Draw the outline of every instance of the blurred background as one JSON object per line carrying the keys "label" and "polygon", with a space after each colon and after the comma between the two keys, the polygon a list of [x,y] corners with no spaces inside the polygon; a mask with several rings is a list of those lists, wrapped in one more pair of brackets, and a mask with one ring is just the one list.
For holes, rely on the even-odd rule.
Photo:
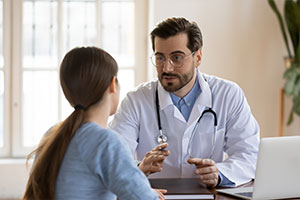
{"label": "blurred background", "polygon": [[[58,69],[62,58],[71,49],[77,46],[96,46],[104,49],[114,56],[119,65],[119,72],[118,77],[121,84],[121,100],[127,92],[143,82],[156,78],[156,72],[149,59],[152,53],[149,34],[156,24],[166,18],[174,16],[181,16],[197,23],[202,31],[204,44],[202,62],[200,69],[203,73],[214,75],[237,82],[243,90],[261,129],[261,137],[272,137],[282,135],[300,135],[300,118],[296,115],[291,125],[286,125],[293,101],[288,97],[279,95],[284,85],[283,74],[285,70],[284,59],[287,53],[281,33],[278,21],[267,0],[108,0],[0,0],[0,199],[20,198],[24,190],[28,172],[25,167],[25,157],[38,143],[42,135],[53,125],[68,116],[73,110],[66,101],[59,85]],[[278,8],[282,12],[284,4],[284,0],[276,0]]]}

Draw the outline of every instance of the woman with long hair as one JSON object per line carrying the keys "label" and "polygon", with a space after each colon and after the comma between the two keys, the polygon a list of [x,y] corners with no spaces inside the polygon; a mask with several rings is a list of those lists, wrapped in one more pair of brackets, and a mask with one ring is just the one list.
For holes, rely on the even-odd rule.
{"label": "woman with long hair", "polygon": [[115,113],[118,105],[120,88],[116,77],[118,70],[117,64],[113,57],[103,50],[95,47],[84,47],[80,48],[76,48],[67,53],[62,62],[60,68],[60,81],[65,97],[75,109],[67,119],[52,128],[48,132],[43,138],[37,149],[28,156],[28,159],[35,155],[35,160],[31,170],[23,200],[42,199],[103,199],[107,200],[116,199],[116,195],[119,199],[128,199],[132,200],[137,199],[153,199],[164,198],[160,192],[156,192],[152,190],[148,181],[144,174],[138,169],[134,160],[124,140],[113,131],[106,129],[107,122],[109,116]]}

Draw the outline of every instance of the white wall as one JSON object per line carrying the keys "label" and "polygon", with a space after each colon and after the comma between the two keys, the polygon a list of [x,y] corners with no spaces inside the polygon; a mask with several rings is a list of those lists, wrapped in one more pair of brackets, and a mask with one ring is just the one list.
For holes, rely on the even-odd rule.
{"label": "white wall", "polygon": [[0,160],[0,175],[1,173],[0,180],[0,199],[20,199],[25,189],[25,187],[28,177],[28,171],[25,164],[25,159],[15,160],[10,159],[6,159],[4,160]]}
{"label": "white wall", "polygon": [[[168,17],[177,16],[182,16],[198,23],[203,35],[203,61],[200,67],[202,72],[222,77],[237,82],[243,90],[251,107],[253,113],[261,127],[261,136],[277,136],[279,129],[279,101],[280,89],[285,84],[282,77],[284,70],[283,56],[287,55],[277,20],[274,13],[269,6],[267,0],[170,0],[150,0],[151,8],[150,14],[151,18],[149,27],[153,28],[155,24]],[[284,135],[300,135],[300,120],[298,116],[291,127],[285,128]],[[285,109],[287,116],[291,105],[285,97],[286,102]],[[279,8],[283,8],[283,1],[276,1]],[[288,120],[286,115],[285,122]]]}

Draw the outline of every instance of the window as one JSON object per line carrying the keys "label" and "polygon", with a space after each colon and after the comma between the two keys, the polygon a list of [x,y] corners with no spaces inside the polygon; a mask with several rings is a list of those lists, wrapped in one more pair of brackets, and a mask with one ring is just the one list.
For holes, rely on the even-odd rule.
{"label": "window", "polygon": [[[121,99],[125,96],[126,92],[134,87],[141,80],[138,76],[146,77],[141,70],[137,67],[139,54],[145,54],[145,45],[138,45],[134,42],[137,35],[142,33],[138,31],[137,23],[144,23],[145,16],[135,16],[145,12],[137,12],[138,8],[145,6],[143,1],[125,0],[15,0],[2,0],[8,5],[13,15],[12,19],[8,13],[4,13],[3,16],[13,24],[11,36],[9,40],[12,50],[3,47],[2,41],[6,41],[7,37],[2,40],[3,32],[3,21],[0,17],[0,144],[0,155],[18,157],[24,156],[30,152],[47,130],[56,123],[66,118],[73,110],[66,100],[60,88],[58,71],[60,62],[65,54],[71,49],[77,46],[97,46],[106,50],[116,59],[119,65],[119,72],[118,76],[121,86]],[[6,74],[3,56],[4,51],[12,52],[10,56],[11,65],[6,65],[10,72]],[[8,152],[1,149],[6,145],[11,145]],[[4,124],[9,124],[10,130],[4,128]],[[5,100],[8,96],[12,96],[12,101]],[[4,12],[2,2],[0,12]],[[3,138],[11,138],[10,142]],[[12,83],[9,88],[6,83]],[[4,111],[6,106],[10,109]],[[9,110],[13,110],[10,116]]]}

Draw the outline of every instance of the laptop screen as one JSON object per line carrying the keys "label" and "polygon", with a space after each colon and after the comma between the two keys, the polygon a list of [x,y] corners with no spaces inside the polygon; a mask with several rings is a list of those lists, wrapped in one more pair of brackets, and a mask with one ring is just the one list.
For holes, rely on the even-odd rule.
{"label": "laptop screen", "polygon": [[251,193],[253,189],[253,199],[266,199],[291,198],[300,197],[300,183],[299,185],[300,175],[299,171],[300,167],[300,136],[287,136],[285,137],[278,137],[262,138],[260,144],[257,163],[255,179],[253,188],[237,188],[216,190],[219,192],[234,195],[240,197],[240,198],[251,199]]}

